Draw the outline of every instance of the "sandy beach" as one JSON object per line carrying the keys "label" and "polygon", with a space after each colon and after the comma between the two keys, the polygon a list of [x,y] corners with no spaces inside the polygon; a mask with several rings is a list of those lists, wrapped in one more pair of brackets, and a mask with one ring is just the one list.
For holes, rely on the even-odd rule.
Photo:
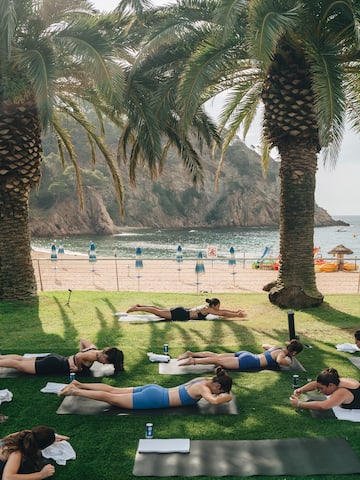
{"label": "sandy beach", "polygon": [[[192,293],[231,292],[248,293],[261,292],[264,285],[276,279],[278,273],[273,270],[255,270],[249,265],[237,264],[235,270],[225,262],[204,259],[205,273],[197,276],[195,270],[195,262],[191,260],[186,260],[180,265],[174,260],[157,260],[143,259],[143,269],[135,269],[135,259],[130,259],[99,257],[91,264],[86,256],[78,255],[63,255],[55,261],[51,261],[49,253],[37,251],[33,251],[32,255],[39,291],[69,290],[126,291],[142,291]],[[324,272],[316,273],[318,289],[324,294],[357,294],[360,290],[360,271],[339,271],[328,273]]]}

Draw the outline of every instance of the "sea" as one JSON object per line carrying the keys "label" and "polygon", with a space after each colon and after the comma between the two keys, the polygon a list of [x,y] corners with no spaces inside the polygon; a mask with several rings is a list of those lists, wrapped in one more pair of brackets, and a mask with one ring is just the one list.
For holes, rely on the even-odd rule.
{"label": "sea", "polygon": [[[218,258],[227,258],[232,254],[236,258],[260,258],[267,248],[273,258],[277,258],[279,251],[279,229],[272,227],[184,228],[180,229],[141,229],[128,227],[121,234],[102,236],[96,235],[88,236],[67,236],[56,238],[52,237],[32,238],[32,249],[51,253],[51,247],[54,243],[57,249],[61,245],[67,254],[75,253],[79,255],[88,255],[90,242],[94,243],[96,256],[130,258],[135,258],[137,252],[142,258],[163,259],[174,259],[178,254],[185,258],[196,258],[200,251],[205,258],[212,255]],[[320,247],[319,255],[325,258],[333,258],[327,253],[334,247],[341,244],[353,251],[353,255],[347,256],[349,260],[356,257],[360,259],[360,216],[333,216],[334,219],[346,222],[349,226],[315,227],[314,232],[314,247]]]}

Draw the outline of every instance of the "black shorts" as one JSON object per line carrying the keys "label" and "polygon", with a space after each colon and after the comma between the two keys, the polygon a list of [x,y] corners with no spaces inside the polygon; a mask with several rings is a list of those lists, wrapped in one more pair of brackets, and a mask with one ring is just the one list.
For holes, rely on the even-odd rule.
{"label": "black shorts", "polygon": [[43,357],[36,357],[35,362],[35,371],[36,375],[45,375],[60,374],[69,375],[70,371],[69,364],[67,357],[56,354],[51,353]]}
{"label": "black shorts", "polygon": [[171,309],[170,308],[171,316],[171,320],[176,321],[186,321],[190,320],[190,312],[189,310],[184,308],[185,307],[176,307]]}

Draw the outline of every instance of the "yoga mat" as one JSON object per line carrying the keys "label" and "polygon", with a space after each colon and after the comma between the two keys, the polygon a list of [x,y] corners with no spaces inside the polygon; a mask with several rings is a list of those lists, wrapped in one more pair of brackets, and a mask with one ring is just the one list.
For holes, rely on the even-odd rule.
{"label": "yoga mat", "polygon": [[166,319],[157,316],[152,314],[129,314],[121,312],[116,312],[118,313],[113,314],[118,317],[118,321],[125,322],[140,323],[157,322],[166,321]]}
{"label": "yoga mat", "polygon": [[[164,321],[170,321],[170,320],[160,317],[153,314],[131,314],[133,313],[128,314],[124,312],[116,312],[114,315],[118,317],[118,321],[124,322],[139,323],[157,322]],[[206,320],[217,320],[221,319],[221,317],[211,314],[206,315]],[[197,321],[195,318],[189,321]]]}
{"label": "yoga mat", "polygon": [[360,369],[360,357],[348,357],[348,359],[353,365],[359,369]]}
{"label": "yoga mat", "polygon": [[303,439],[252,440],[191,440],[189,454],[175,453],[166,454],[162,453],[136,453],[133,475],[161,477],[178,476],[188,477],[201,476],[217,477],[226,476],[252,476],[256,475],[277,476],[290,475],[301,476],[325,474],[352,474],[360,472],[360,460],[346,439],[335,438]]}
{"label": "yoga mat", "polygon": [[154,415],[197,415],[201,414],[210,415],[237,415],[238,413],[235,397],[231,402],[219,405],[212,405],[202,398],[196,405],[192,405],[180,407],[159,409],[147,409],[131,410],[113,406],[105,402],[90,399],[82,397],[72,396],[67,396],[63,401],[55,413],[60,414],[70,414],[93,415]]}
{"label": "yoga mat", "polygon": [[[187,374],[214,373],[215,365],[198,365],[200,364],[195,365],[179,366],[177,359],[172,359],[167,363],[159,363],[159,374],[166,374],[170,375],[175,374]],[[237,369],[238,370],[226,369],[230,372],[238,372],[240,371],[245,373],[248,372],[252,373],[256,372],[267,371],[306,371],[297,359],[294,358],[293,361],[292,366],[287,367],[283,367],[275,370],[270,368],[258,369],[250,369],[245,370]]]}
{"label": "yoga mat", "polygon": [[[107,376],[112,376],[114,373],[114,369],[113,365],[109,364],[103,364],[99,362],[95,361],[90,370],[89,371],[85,371],[81,373],[77,373],[76,376],[83,377],[93,377],[97,378]],[[0,378],[10,378],[28,376],[28,374],[24,373],[12,368],[0,367]],[[47,374],[49,375],[43,375],[43,377],[63,377],[66,375]]]}

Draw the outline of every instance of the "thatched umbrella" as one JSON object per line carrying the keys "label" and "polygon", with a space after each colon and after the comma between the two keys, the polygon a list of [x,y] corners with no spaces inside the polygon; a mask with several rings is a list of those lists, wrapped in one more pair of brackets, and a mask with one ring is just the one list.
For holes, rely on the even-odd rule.
{"label": "thatched umbrella", "polygon": [[328,254],[332,254],[337,256],[338,271],[339,270],[343,270],[344,262],[344,255],[349,255],[353,254],[353,251],[343,245],[338,245],[328,252]]}

